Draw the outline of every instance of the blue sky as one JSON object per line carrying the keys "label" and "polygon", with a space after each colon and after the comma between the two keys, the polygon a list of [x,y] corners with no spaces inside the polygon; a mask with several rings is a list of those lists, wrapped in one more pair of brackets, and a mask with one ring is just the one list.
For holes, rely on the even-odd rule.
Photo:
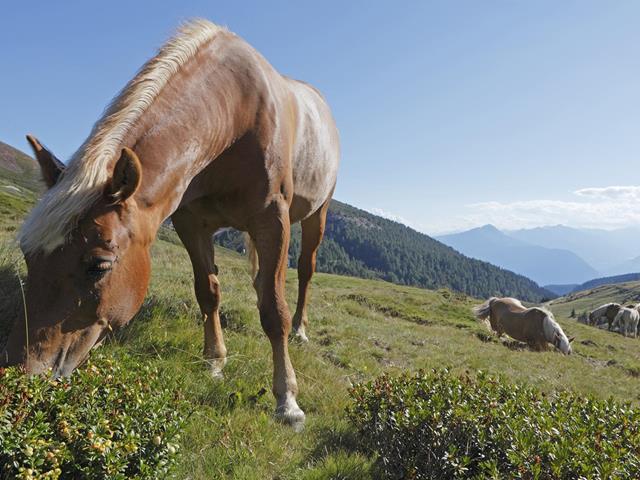
{"label": "blue sky", "polygon": [[328,98],[341,132],[343,154],[336,199],[398,219],[430,234],[490,223],[506,228],[562,223],[577,226],[619,227],[640,222],[640,176],[635,173],[640,165],[640,28],[640,1],[427,1],[403,2],[331,1],[315,2],[119,1],[14,2],[4,7],[0,23],[1,66],[0,73],[0,140],[27,151],[24,133],[33,132],[64,160],[78,147],[110,99],[183,20],[199,15],[229,27],[252,44],[282,73],[314,83]]}

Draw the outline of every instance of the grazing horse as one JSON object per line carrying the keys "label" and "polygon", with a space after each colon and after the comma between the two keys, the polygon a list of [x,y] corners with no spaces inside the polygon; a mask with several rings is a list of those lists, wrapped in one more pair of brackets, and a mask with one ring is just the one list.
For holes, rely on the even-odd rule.
{"label": "grazing horse", "polygon": [[612,328],[617,328],[625,336],[630,336],[637,337],[638,324],[640,320],[640,314],[636,308],[623,307],[618,312],[612,324]]}
{"label": "grazing horse", "polygon": [[[273,392],[277,401],[276,416],[295,426],[301,426],[305,415],[296,402],[297,380],[288,354],[288,337],[292,326],[300,337],[305,338],[307,292],[336,181],[339,156],[338,132],[329,109],[320,93],[308,84],[280,75],[258,52],[236,35],[203,19],[187,23],[139,72],[113,101],[66,167],[34,137],[29,137],[48,189],[21,229],[19,240],[28,268],[26,303],[27,319],[17,320],[2,358],[9,364],[22,363],[28,372],[41,372],[51,367],[55,375],[69,375],[87,356],[90,349],[112,329],[126,324],[140,308],[150,277],[150,248],[163,221],[170,217],[193,265],[195,293],[204,319],[204,355],[214,376],[219,376],[227,358],[219,317],[220,291],[212,240],[213,233],[225,226],[247,232],[257,253],[258,271],[254,281],[261,324],[271,344],[273,355]],[[293,322],[284,296],[291,223],[302,221],[298,300]]]}
{"label": "grazing horse", "polygon": [[519,300],[512,298],[500,298],[492,297],[484,303],[474,308],[473,312],[477,319],[483,321],[488,318],[491,328],[499,337],[504,333],[515,339],[526,343],[531,347],[538,350],[546,349],[548,342],[565,354],[572,354],[571,344],[573,338],[568,339],[560,326],[555,320],[552,313],[544,309],[536,307],[526,308]]}
{"label": "grazing horse", "polygon": [[606,320],[608,326],[608,330],[611,330],[613,322],[622,306],[620,304],[611,302],[603,305],[593,310],[589,315],[589,323],[596,326],[602,323],[601,319],[604,317]]}

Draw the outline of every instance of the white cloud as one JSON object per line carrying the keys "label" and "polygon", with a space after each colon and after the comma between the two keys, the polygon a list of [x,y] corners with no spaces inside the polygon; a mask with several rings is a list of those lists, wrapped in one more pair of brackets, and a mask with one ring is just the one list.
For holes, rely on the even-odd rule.
{"label": "white cloud", "polygon": [[578,196],[606,199],[632,199],[640,201],[640,186],[610,186],[606,187],[593,187],[580,189],[574,192]]}
{"label": "white cloud", "polygon": [[540,226],[562,224],[575,227],[612,229],[640,225],[640,186],[610,186],[604,187],[583,188],[572,193],[577,197],[574,201],[566,201],[547,199],[511,202],[485,202],[466,205],[468,213],[455,218],[447,225],[443,225],[439,230],[462,230],[490,223],[502,229],[530,228]]}
{"label": "white cloud", "polygon": [[408,220],[403,217],[393,213],[384,210],[379,208],[372,208],[367,210],[368,212],[381,217],[397,222],[409,227],[414,228]]}

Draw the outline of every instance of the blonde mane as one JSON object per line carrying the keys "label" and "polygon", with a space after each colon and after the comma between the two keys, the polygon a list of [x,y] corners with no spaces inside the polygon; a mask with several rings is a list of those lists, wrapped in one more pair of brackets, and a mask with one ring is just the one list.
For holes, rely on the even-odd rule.
{"label": "blonde mane", "polygon": [[222,29],[216,25],[206,20],[197,19],[189,22],[182,27],[175,36],[162,46],[157,55],[147,62],[137,74],[111,102],[102,117],[94,126],[89,136],[72,157],[66,169],[56,185],[47,192],[33,210],[20,231],[19,240],[25,253],[31,253],[41,250],[49,253],[64,242],[82,214],[95,203],[101,194],[110,175],[109,167],[119,152],[125,135],[157,97],[173,75]]}

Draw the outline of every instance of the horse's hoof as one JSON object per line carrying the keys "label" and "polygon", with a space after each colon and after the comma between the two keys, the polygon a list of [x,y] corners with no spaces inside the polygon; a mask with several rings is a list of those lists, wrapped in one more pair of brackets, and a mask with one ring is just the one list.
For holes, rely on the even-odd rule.
{"label": "horse's hoof", "polygon": [[287,425],[292,427],[294,431],[299,432],[303,430],[304,426],[305,419],[305,415],[303,411],[294,403],[293,405],[285,405],[279,406],[276,410],[275,415],[276,419]]}
{"label": "horse's hoof", "polygon": [[308,343],[309,341],[308,337],[307,337],[305,332],[304,329],[296,329],[298,330],[294,330],[293,335],[294,333],[294,339],[295,339],[303,343]]}
{"label": "horse's hoof", "polygon": [[220,359],[210,359],[206,360],[209,367],[209,372],[213,380],[224,380],[223,369],[226,363],[226,358],[222,358]]}

